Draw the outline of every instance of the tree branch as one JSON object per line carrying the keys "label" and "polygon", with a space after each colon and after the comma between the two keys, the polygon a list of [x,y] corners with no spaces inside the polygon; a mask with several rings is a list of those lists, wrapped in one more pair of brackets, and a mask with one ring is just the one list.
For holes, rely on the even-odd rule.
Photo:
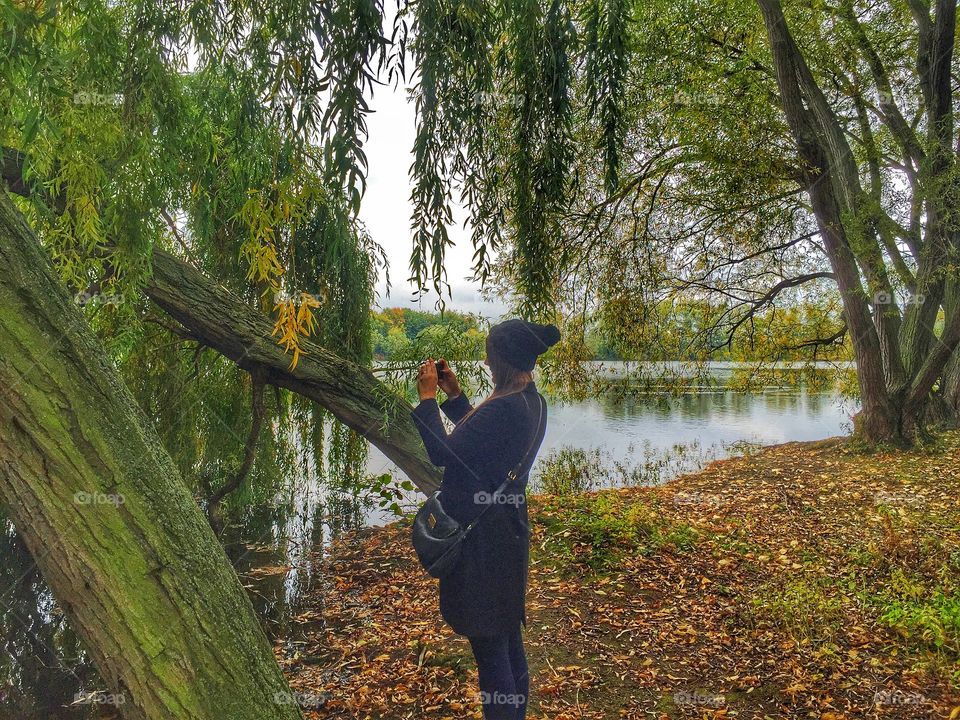
{"label": "tree branch", "polygon": [[[404,472],[423,493],[428,494],[439,488],[440,472],[429,461],[410,415],[410,405],[372,375],[369,369],[340,357],[308,339],[301,341],[304,353],[295,369],[290,368],[290,356],[273,340],[273,326],[269,319],[244,303],[191,265],[158,248],[154,248],[151,257],[153,273],[145,287],[146,294],[169,316],[180,324],[196,340],[220,353],[250,373],[261,373],[266,383],[291,390],[316,402],[377,447]],[[22,154],[5,150],[2,157],[19,159],[21,172],[3,176],[12,192],[17,187],[20,195],[29,196],[32,189],[22,182]],[[12,169],[4,162],[4,173]]]}

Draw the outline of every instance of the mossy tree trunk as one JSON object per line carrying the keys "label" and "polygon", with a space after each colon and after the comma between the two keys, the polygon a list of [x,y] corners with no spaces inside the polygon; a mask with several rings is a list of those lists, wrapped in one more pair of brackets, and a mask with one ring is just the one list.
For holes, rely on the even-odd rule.
{"label": "mossy tree trunk", "polygon": [[[960,348],[953,355],[944,370],[941,382],[940,396],[944,404],[943,421],[954,426],[960,426]],[[960,280],[953,279],[947,283],[945,304],[947,318],[960,315]]]}
{"label": "mossy tree trunk", "polygon": [[57,280],[31,230],[5,194],[0,191],[0,498],[59,602],[87,648],[111,692],[124,699],[120,708],[126,717],[171,720],[291,720],[302,717],[297,707],[284,701],[290,692],[248,599],[222,549],[158,439],[69,296]]}

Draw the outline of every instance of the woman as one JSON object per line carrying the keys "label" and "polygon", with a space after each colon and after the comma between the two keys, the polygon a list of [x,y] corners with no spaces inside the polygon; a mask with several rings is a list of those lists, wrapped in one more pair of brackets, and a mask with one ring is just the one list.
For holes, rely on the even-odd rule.
{"label": "woman", "polygon": [[[440,608],[443,617],[455,632],[468,637],[477,663],[484,716],[487,720],[523,720],[530,686],[520,626],[525,625],[525,598],[529,550],[529,534],[525,491],[530,467],[541,442],[546,420],[545,408],[531,376],[537,357],[560,339],[557,327],[513,319],[492,327],[487,337],[485,362],[490,368],[495,391],[474,409],[461,391],[456,375],[442,358],[439,362],[441,377],[432,358],[424,362],[418,373],[419,404],[412,414],[432,463],[445,467],[441,489],[444,510],[464,526],[476,517],[487,504],[508,473],[530,451],[522,471],[464,540],[462,556],[456,569],[440,580]],[[440,415],[441,408],[456,428],[448,435]],[[440,407],[435,400],[438,385],[448,397]]]}

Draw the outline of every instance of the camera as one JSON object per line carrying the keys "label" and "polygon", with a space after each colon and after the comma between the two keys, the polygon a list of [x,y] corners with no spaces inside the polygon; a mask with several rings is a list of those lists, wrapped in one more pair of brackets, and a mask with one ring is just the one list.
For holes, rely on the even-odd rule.
{"label": "camera", "polygon": [[437,374],[438,380],[443,378],[444,371],[440,362],[436,361],[434,362]]}

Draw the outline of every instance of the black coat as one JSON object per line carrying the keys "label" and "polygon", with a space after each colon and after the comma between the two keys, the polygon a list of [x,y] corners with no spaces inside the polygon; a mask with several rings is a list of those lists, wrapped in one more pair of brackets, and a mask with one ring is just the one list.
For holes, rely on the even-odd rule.
{"label": "black coat", "polygon": [[[431,461],[444,468],[440,499],[445,511],[463,525],[470,523],[485,506],[484,499],[491,496],[534,442],[541,405],[535,384],[531,381],[522,391],[493,398],[484,403],[469,417],[463,418],[473,407],[463,394],[438,406],[434,399],[421,401],[412,414]],[[502,492],[511,502],[494,504],[464,541],[463,554],[458,567],[440,581],[440,609],[445,620],[458,635],[485,636],[505,633],[526,622],[525,601],[529,555],[529,527],[525,492],[530,472],[525,471]],[[448,436],[441,418],[439,408],[457,425]],[[538,441],[526,463],[528,468],[540,446]],[[543,425],[546,421],[546,410],[543,402]]]}

